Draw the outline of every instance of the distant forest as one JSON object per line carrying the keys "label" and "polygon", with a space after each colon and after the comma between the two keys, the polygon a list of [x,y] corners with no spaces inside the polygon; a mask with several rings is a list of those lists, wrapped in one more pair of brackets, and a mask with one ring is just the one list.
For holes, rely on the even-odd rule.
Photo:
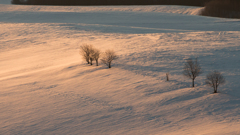
{"label": "distant forest", "polygon": [[208,2],[212,0],[28,0],[26,3],[20,2],[22,0],[13,0],[12,3],[13,4],[26,4],[45,5],[178,5],[197,6],[203,6]]}
{"label": "distant forest", "polygon": [[206,16],[222,17],[227,18],[240,18],[240,0],[213,0],[211,1],[207,3],[206,3],[205,7],[200,14]]}

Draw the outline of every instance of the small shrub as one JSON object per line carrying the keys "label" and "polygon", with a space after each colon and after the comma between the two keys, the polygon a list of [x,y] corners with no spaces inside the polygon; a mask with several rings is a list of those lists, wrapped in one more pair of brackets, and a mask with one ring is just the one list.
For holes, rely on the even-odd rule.
{"label": "small shrub", "polygon": [[166,73],[166,81],[169,81],[169,73],[170,72]]}

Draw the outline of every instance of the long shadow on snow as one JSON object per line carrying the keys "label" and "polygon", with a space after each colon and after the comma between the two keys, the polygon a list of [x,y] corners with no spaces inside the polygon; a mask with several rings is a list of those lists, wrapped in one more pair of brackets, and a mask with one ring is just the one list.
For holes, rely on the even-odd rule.
{"label": "long shadow on snow", "polygon": [[107,67],[103,66],[98,66],[92,65],[92,66],[85,64],[76,64],[78,65],[73,65],[68,67],[61,70],[60,72],[67,72],[73,70],[75,70],[82,66],[85,68],[86,67],[90,67],[90,69],[83,70],[85,71],[79,70],[81,71],[77,73],[72,76],[74,78],[81,76],[86,74],[91,73],[95,71],[102,70],[103,69],[107,69]]}
{"label": "long shadow on snow", "polygon": [[[166,71],[170,68],[164,67],[157,67],[147,66],[137,65],[119,64],[118,64],[113,65],[119,68],[133,72],[137,74],[139,74],[145,76],[149,76],[155,78],[155,79],[160,81],[164,80],[165,81],[165,78],[161,78],[160,79],[159,74],[164,74],[166,73],[162,71]],[[147,85],[144,86],[145,92],[145,96],[150,96],[155,94],[159,94],[170,91],[174,91],[180,89],[187,88],[191,87],[191,83],[187,82],[181,82],[177,80],[169,80],[171,81],[165,83],[167,83],[174,84],[172,85],[166,89],[159,88],[155,88],[157,87],[152,85],[151,86]],[[202,84],[199,82],[195,82],[196,87],[197,86],[199,86]],[[141,85],[140,87],[142,88]]]}
{"label": "long shadow on snow", "polygon": [[[127,56],[120,56],[120,58],[114,66],[115,66],[122,69],[130,71],[143,76],[148,76],[153,78],[162,82],[166,80],[166,78],[165,74],[168,72],[173,75],[182,75],[183,79],[182,71],[184,60],[185,57],[181,55],[175,53],[165,52],[160,50],[156,51],[154,49],[154,52],[149,52],[147,51],[139,53],[134,53]],[[180,81],[173,78],[172,80],[172,77],[170,81],[165,83],[170,83],[170,87],[164,89],[162,88],[155,88],[158,86],[144,86],[146,96],[150,96],[154,94],[160,94],[164,92],[187,88],[191,87],[191,83],[187,82]],[[196,86],[202,86],[201,82],[195,82]],[[144,65],[146,62],[147,66]]]}

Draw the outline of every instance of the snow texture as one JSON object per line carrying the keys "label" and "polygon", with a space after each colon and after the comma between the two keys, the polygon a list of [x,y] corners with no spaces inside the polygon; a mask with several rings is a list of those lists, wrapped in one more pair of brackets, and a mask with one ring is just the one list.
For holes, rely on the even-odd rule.
{"label": "snow texture", "polygon": [[[235,135],[240,134],[240,86],[239,82],[240,76],[240,21],[236,19],[228,19],[197,16],[201,8],[181,6],[91,6],[86,7],[80,6],[38,6],[10,5],[8,0],[0,0],[0,134],[4,135],[53,134],[64,135],[68,134],[107,135],[191,135],[199,134],[210,135]],[[81,58],[79,54],[79,46],[85,43],[91,44],[103,51],[107,49],[114,49],[120,58],[114,61],[111,70],[101,63],[99,67],[87,65]],[[196,87],[191,89],[191,79],[185,78],[182,74],[183,66],[186,59],[197,57],[204,72],[195,79]],[[206,74],[213,70],[219,70],[226,79],[226,84],[219,87],[219,93],[213,95],[213,90],[204,83]],[[170,72],[169,82],[166,81],[166,72]]]}

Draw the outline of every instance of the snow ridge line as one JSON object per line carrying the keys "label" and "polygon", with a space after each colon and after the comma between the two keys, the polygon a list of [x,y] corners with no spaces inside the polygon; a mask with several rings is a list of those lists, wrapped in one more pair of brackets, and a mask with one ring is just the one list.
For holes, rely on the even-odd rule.
{"label": "snow ridge line", "polygon": [[153,6],[38,6],[22,5],[18,5],[17,7],[14,5],[8,5],[0,4],[0,12],[6,12],[21,11],[40,12],[90,12],[103,11],[101,12],[108,11],[113,11],[132,12],[154,12],[173,13],[181,14],[194,15],[198,15],[202,8],[198,7],[184,6],[167,6],[163,5]]}

